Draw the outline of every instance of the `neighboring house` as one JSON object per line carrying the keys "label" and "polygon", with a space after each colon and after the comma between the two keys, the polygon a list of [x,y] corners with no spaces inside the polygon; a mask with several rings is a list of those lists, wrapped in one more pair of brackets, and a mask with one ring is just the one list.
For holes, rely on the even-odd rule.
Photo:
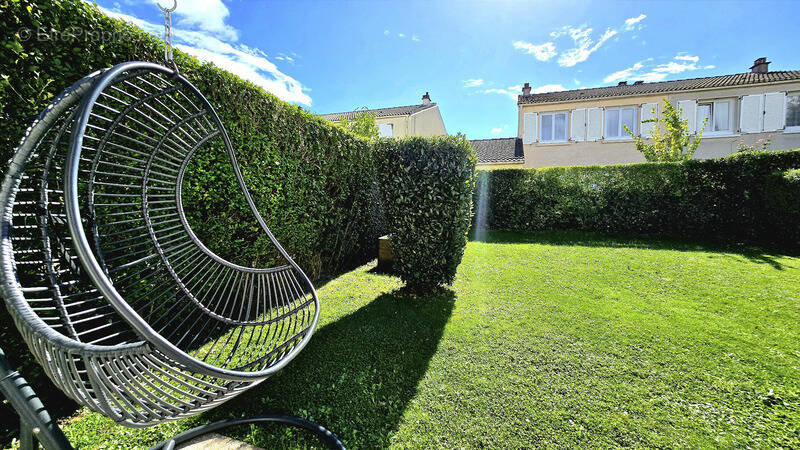
{"label": "neighboring house", "polygon": [[523,139],[524,167],[630,163],[644,161],[643,156],[635,150],[633,141],[623,129],[626,124],[637,135],[648,137],[653,124],[641,121],[652,117],[653,107],[659,115],[663,110],[663,99],[669,100],[676,108],[680,108],[692,132],[701,129],[704,119],[708,119],[695,158],[712,158],[734,153],[742,140],[751,145],[759,139],[771,139],[774,150],[800,147],[800,71],[768,71],[767,58],[758,58],[747,73],[682,80],[648,83],[637,81],[632,84],[621,82],[616,86],[536,94],[531,94],[530,85],[526,82],[518,99],[518,136]]}
{"label": "neighboring house", "polygon": [[426,137],[447,134],[437,103],[432,103],[428,91],[422,97],[422,103],[417,105],[404,106],[365,110],[361,110],[339,113],[321,114],[320,116],[332,122],[337,122],[344,118],[352,119],[362,113],[370,113],[375,115],[380,137],[398,137],[421,136]]}
{"label": "neighboring house", "polygon": [[484,170],[511,168],[522,168],[524,161],[522,138],[503,138],[472,140],[470,142],[478,157],[477,169]]}

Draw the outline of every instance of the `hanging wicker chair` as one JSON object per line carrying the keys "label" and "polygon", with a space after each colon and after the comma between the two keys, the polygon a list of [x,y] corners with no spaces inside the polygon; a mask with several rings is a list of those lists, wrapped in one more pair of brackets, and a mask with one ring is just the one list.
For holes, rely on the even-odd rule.
{"label": "hanging wicker chair", "polygon": [[[229,139],[215,111],[205,97],[175,70],[147,62],[128,62],[84,78],[58,96],[27,131],[11,163],[0,193],[2,212],[2,293],[16,326],[51,380],[73,400],[126,426],[141,427],[195,415],[231,399],[283,368],[308,342],[318,322],[318,297],[309,279],[274,238],[250,196]],[[227,152],[239,187],[254,216],[285,263],[271,268],[250,268],[231,263],[202,244],[187,220],[182,199],[182,186],[192,157],[205,146]]]}

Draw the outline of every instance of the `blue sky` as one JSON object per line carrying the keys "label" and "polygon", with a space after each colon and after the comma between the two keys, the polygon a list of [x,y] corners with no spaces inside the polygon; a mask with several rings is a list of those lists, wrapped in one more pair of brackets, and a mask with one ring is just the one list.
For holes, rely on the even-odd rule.
{"label": "blue sky", "polygon": [[[799,2],[608,2],[440,1],[180,0],[173,21],[176,46],[247,78],[271,92],[314,113],[342,112],[365,106],[372,108],[416,104],[426,90],[439,105],[448,133],[462,132],[472,139],[516,135],[516,97],[523,82],[530,82],[535,92],[610,85],[622,80],[659,81],[746,72],[756,57],[765,56],[772,62],[770,70],[800,70],[798,41],[800,6]],[[162,18],[153,0],[97,0],[98,4],[109,13],[133,21],[148,31],[161,34]]]}

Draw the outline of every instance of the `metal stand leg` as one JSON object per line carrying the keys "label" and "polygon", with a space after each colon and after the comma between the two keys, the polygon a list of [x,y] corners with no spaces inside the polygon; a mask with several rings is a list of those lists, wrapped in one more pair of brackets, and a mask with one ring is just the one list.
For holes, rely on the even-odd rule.
{"label": "metal stand leg", "polygon": [[51,419],[50,415],[25,379],[17,371],[13,370],[4,356],[4,352],[0,348],[0,390],[21,417],[21,449],[32,449],[37,448],[36,439],[48,450],[73,449],[55,421]]}
{"label": "metal stand leg", "polygon": [[[50,417],[48,412],[27,382],[17,371],[13,371],[0,348],[0,390],[20,416],[20,449],[25,450],[37,449],[40,442],[46,450],[69,450],[73,448],[55,421]],[[290,416],[262,415],[221,421],[200,426],[185,432],[152,448],[151,450],[171,450],[177,445],[199,436],[230,427],[249,424],[276,423],[306,430],[312,433],[330,449],[345,450],[344,445],[326,428],[301,418]]]}
{"label": "metal stand leg", "polygon": [[20,418],[20,450],[35,450],[39,448],[38,441],[34,438],[33,427],[22,418]]}
{"label": "metal stand leg", "polygon": [[249,424],[276,423],[294,427],[310,431],[319,438],[321,442],[331,449],[340,450],[345,450],[344,445],[330,431],[323,427],[314,423],[301,418],[290,416],[266,415],[261,415],[220,421],[200,426],[180,434],[151,448],[150,450],[171,450],[177,445],[195,438],[199,436],[217,431],[221,429],[241,425]]}

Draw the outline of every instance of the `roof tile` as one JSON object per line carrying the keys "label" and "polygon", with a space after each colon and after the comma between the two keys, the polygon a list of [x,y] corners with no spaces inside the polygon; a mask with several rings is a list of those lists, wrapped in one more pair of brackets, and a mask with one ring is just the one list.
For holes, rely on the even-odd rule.
{"label": "roof tile", "polygon": [[800,80],[800,70],[794,71],[777,71],[762,73],[745,73],[690,79],[614,86],[525,95],[518,96],[518,104],[550,103],[568,101],[625,96],[642,95],[710,88],[731,87],[787,81]]}
{"label": "roof tile", "polygon": [[524,162],[524,157],[521,138],[499,138],[491,139],[469,140],[477,155],[479,163],[503,163]]}
{"label": "roof tile", "polygon": [[358,114],[367,113],[373,114],[377,117],[406,116],[411,115],[436,106],[436,103],[430,103],[428,104],[421,104],[395,107],[372,109],[363,109],[354,111],[346,112],[324,114],[320,114],[321,117],[331,121],[337,121],[346,118],[349,120],[354,119]]}

